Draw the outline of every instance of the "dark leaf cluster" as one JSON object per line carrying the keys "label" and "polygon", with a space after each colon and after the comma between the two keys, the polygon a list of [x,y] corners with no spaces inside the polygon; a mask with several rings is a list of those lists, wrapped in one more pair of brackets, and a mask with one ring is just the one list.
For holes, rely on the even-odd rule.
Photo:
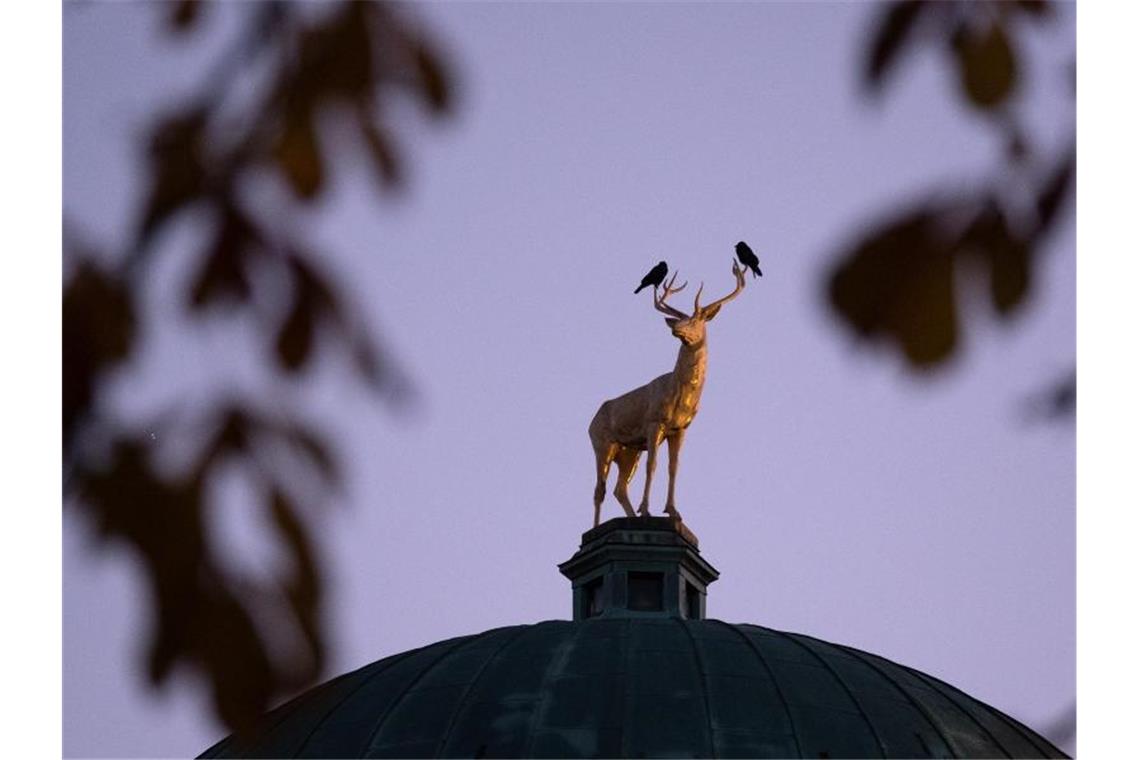
{"label": "dark leaf cluster", "polygon": [[828,298],[833,308],[858,335],[868,338],[883,337],[896,343],[912,367],[932,367],[949,358],[958,344],[960,322],[956,280],[961,273],[982,271],[992,308],[999,317],[1008,315],[1025,300],[1030,291],[1037,255],[1057,220],[1061,196],[1071,188],[1075,156],[1070,152],[1061,157],[1058,167],[1041,179],[1036,192],[1036,210],[1027,217],[1015,215],[1004,207],[1000,196],[990,189],[925,202],[869,229],[847,250],[832,271],[828,283]]}
{"label": "dark leaf cluster", "polygon": [[885,339],[897,346],[911,367],[922,369],[938,366],[951,357],[960,342],[960,295],[957,281],[963,273],[981,273],[995,314],[1003,318],[1013,314],[1030,294],[1040,253],[1074,190],[1075,148],[1072,144],[1051,155],[1034,147],[1016,115],[1016,90],[1024,65],[1019,54],[1018,35],[1032,32],[1034,24],[1051,20],[1055,11],[1049,2],[927,2],[920,0],[900,0],[883,5],[872,33],[865,56],[864,82],[870,93],[878,94],[911,47],[927,43],[945,50],[966,104],[983,114],[1006,149],[993,178],[964,189],[939,191],[925,202],[904,204],[904,209],[863,230],[842,251],[827,277],[825,293],[832,310],[861,337]]}
{"label": "dark leaf cluster", "polygon": [[[84,473],[75,491],[102,539],[119,542],[138,556],[149,580],[155,614],[146,657],[148,679],[157,686],[167,680],[178,663],[193,668],[206,677],[216,714],[228,725],[239,729],[248,727],[280,691],[300,688],[318,675],[324,659],[324,638],[320,620],[322,584],[318,558],[302,514],[303,508],[285,472],[293,466],[309,466],[328,482],[336,478],[336,467],[323,443],[295,422],[273,422],[238,404],[220,408],[202,450],[184,471],[170,474],[155,466],[148,435],[119,434],[101,453],[101,464]],[[211,475],[227,464],[243,466],[262,492],[267,516],[276,529],[290,566],[271,584],[257,584],[232,576],[209,539],[209,506],[205,493]],[[267,645],[273,634],[259,625],[257,610],[267,606],[280,608],[297,632],[298,642],[278,652]],[[163,438],[167,429],[155,426]]]}
{"label": "dark leaf cluster", "polygon": [[[349,113],[380,188],[397,188],[404,177],[402,155],[386,117],[393,99],[409,96],[422,102],[429,117],[444,116],[451,107],[453,84],[446,65],[406,12],[387,3],[337,2],[314,7],[274,1],[243,6],[244,26],[231,49],[202,74],[202,91],[154,119],[144,138],[145,185],[126,250],[97,255],[73,226],[66,227],[62,333],[64,481],[67,500],[95,527],[97,535],[138,555],[149,582],[154,623],[146,646],[146,671],[152,685],[164,684],[180,666],[208,685],[217,714],[231,730],[246,731],[269,706],[319,676],[327,648],[322,613],[325,574],[310,527],[321,501],[341,483],[338,461],[323,435],[293,411],[222,392],[206,403],[144,420],[127,417],[111,403],[108,389],[117,378],[137,372],[136,357],[157,316],[142,307],[159,258],[165,255],[162,232],[187,211],[202,221],[200,245],[180,299],[189,323],[213,315],[242,316],[260,331],[270,372],[298,380],[319,359],[321,342],[330,340],[348,354],[353,373],[367,386],[389,395],[399,390],[397,373],[365,326],[367,322],[328,273],[288,210],[269,213],[247,197],[251,176],[279,176],[297,205],[313,205],[329,185],[332,166],[322,128]],[[284,560],[284,568],[269,582],[238,570],[219,546],[211,483],[233,471],[250,483]],[[190,41],[211,7],[200,0],[182,0],[158,8],[169,31]],[[258,92],[233,108],[231,85],[255,69],[269,72]],[[177,466],[163,460],[163,442],[182,441],[192,454]]]}
{"label": "dark leaf cluster", "polygon": [[1050,18],[1054,11],[1047,0],[981,0],[977,2],[936,2],[929,0],[897,0],[884,4],[872,35],[864,66],[864,85],[874,94],[883,88],[890,73],[904,57],[908,50],[921,42],[937,46],[945,52],[956,75],[961,93],[969,104],[983,110],[997,109],[1011,97],[1018,82],[1020,66],[1016,43],[1018,24],[1023,20],[1037,21]]}

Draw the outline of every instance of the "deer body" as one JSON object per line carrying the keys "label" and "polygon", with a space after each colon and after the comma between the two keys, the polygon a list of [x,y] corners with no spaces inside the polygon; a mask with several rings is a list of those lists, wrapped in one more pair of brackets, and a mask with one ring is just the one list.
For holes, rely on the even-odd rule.
{"label": "deer body", "polygon": [[[681,344],[674,370],[658,377],[646,384],[602,404],[589,426],[589,433],[596,457],[597,481],[594,496],[594,526],[598,526],[611,462],[617,461],[619,472],[614,494],[628,516],[649,515],[649,497],[658,446],[664,440],[668,442],[669,462],[669,482],[665,513],[678,521],[682,518],[675,505],[674,488],[679,455],[685,432],[697,413],[706,375],[707,351],[705,324],[719,313],[721,305],[739,294],[744,285],[742,270],[733,264],[738,287],[729,295],[703,308],[699,304],[700,290],[695,300],[693,315],[687,315],[665,303],[668,296],[683,289],[672,287],[675,278],[668,283],[660,296],[654,291],[655,308],[671,316],[665,320]],[[634,474],[642,451],[648,452],[644,495],[636,514],[628,497],[628,486]]]}
{"label": "deer body", "polygon": [[591,434],[601,433],[620,445],[646,451],[646,436],[649,429],[660,425],[667,434],[682,431],[687,428],[696,414],[704,381],[707,352],[703,345],[699,349],[681,348],[674,371],[660,375],[649,383],[603,403],[590,426]]}

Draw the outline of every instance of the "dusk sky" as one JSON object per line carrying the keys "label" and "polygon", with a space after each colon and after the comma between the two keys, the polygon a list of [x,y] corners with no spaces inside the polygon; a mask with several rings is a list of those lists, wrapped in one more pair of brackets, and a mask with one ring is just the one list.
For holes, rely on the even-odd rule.
{"label": "dusk sky", "polygon": [[[918,377],[894,353],[859,345],[828,308],[822,288],[836,257],[864,226],[920,200],[937,187],[986,177],[1003,148],[979,116],[964,107],[940,52],[920,48],[898,68],[878,104],[862,97],[858,73],[874,8],[865,4],[482,4],[422,4],[411,9],[450,55],[460,85],[454,118],[425,127],[411,102],[397,115],[411,182],[400,196],[379,195],[348,141],[337,154],[336,181],[318,208],[287,219],[328,251],[328,268],[373,321],[417,390],[415,407],[395,414],[333,366],[298,384],[272,374],[249,326],[218,321],[188,327],[173,293],[197,234],[192,220],[177,224],[164,243],[170,259],[149,299],[167,318],[147,340],[138,378],[114,388],[121,408],[151,413],[228,386],[278,406],[302,409],[337,445],[347,482],[317,525],[331,577],[332,676],[405,649],[494,627],[570,617],[570,584],[556,571],[592,524],[593,454],[585,430],[599,404],[672,369],[678,346],[637,281],[661,258],[690,282],[683,309],[701,280],[713,298],[730,291],[733,243],[748,240],[764,272],[709,325],[709,368],[701,409],[687,436],[677,483],[677,504],[721,578],[709,588],[708,616],[793,631],[870,651],[938,677],[1043,732],[1075,704],[1075,437],[1072,423],[1028,420],[1025,401],[1074,366],[1076,352],[1074,224],[1070,213],[1043,250],[1032,295],[1012,319],[1001,322],[965,278],[964,342],[950,367]],[[187,43],[162,34],[160,5],[105,3],[64,7],[64,206],[96,243],[123,246],[141,186],[138,140],[157,106],[189,93],[244,7],[224,4]],[[183,679],[161,693],[149,691],[137,663],[149,617],[147,590],[133,559],[93,542],[89,525],[70,511],[64,519],[64,753],[69,756],[192,756],[224,735],[197,683]],[[1073,6],[1060,5],[1058,21],[1027,33],[1021,113],[1039,145],[1051,151],[1071,138],[1075,110],[1065,71],[1075,48]],[[239,485],[222,482],[221,538],[252,572],[264,572],[278,560]],[[661,462],[650,507],[660,514],[667,479]],[[608,495],[602,519],[621,514]]]}

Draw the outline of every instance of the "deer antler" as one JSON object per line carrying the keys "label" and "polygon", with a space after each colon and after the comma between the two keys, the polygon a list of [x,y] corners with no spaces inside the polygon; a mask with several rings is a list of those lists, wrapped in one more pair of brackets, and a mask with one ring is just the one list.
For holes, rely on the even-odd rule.
{"label": "deer antler", "polygon": [[663,285],[663,291],[659,297],[656,288],[654,288],[654,303],[657,310],[679,319],[688,319],[688,315],[673,307],[665,303],[666,299],[670,296],[684,289],[687,285],[687,281],[679,287],[672,287],[677,275],[676,271],[670,280]]}
{"label": "deer antler", "polygon": [[745,285],[744,272],[734,260],[732,270],[737,282],[735,289],[728,295],[711,303],[707,306],[701,307],[699,303],[700,294],[703,289],[703,282],[702,288],[698,290],[694,304],[694,314],[702,312],[709,312],[715,309],[719,309],[720,306],[736,297],[743,289]]}

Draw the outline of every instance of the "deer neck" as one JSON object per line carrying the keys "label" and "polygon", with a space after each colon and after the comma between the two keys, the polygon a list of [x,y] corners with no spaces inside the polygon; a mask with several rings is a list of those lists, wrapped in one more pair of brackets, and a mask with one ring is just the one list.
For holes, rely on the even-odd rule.
{"label": "deer neck", "polygon": [[687,427],[696,413],[705,379],[707,359],[707,343],[702,339],[699,343],[691,346],[682,344],[672,376],[675,392],[671,416],[673,425],[682,428]]}
{"label": "deer neck", "polygon": [[673,373],[676,381],[680,384],[703,385],[707,361],[707,339],[702,339],[699,343],[692,345],[681,345]]}

